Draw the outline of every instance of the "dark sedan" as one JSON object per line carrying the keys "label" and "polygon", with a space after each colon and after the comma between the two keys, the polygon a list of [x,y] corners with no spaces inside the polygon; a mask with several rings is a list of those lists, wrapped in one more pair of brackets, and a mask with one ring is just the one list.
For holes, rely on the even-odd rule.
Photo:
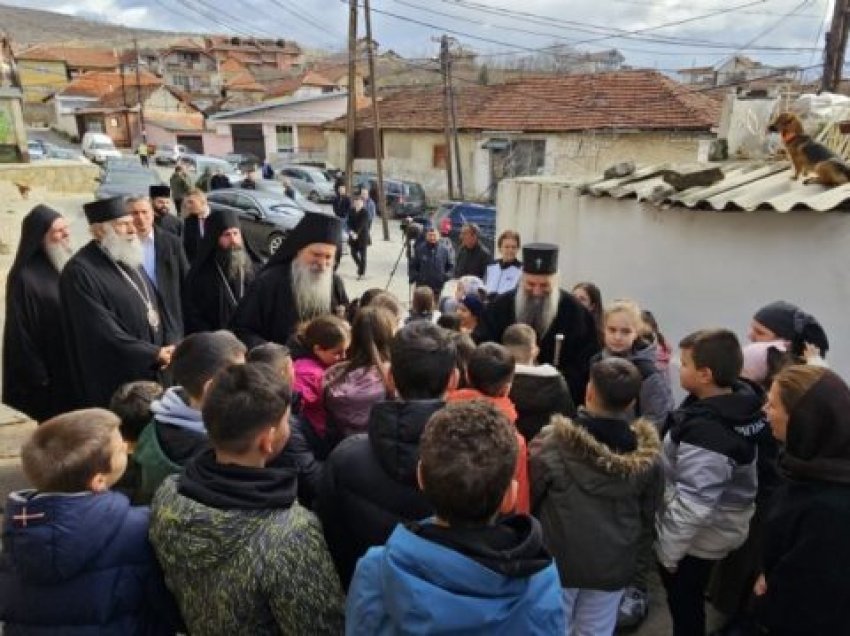
{"label": "dark sedan", "polygon": [[163,185],[164,181],[154,169],[144,168],[137,161],[134,165],[123,163],[107,164],[107,168],[98,179],[100,184],[95,193],[97,199],[103,199],[118,196],[147,196],[151,185]]}
{"label": "dark sedan", "polygon": [[280,246],[286,236],[302,218],[304,213],[296,204],[289,199],[264,192],[236,189],[226,189],[210,192],[207,196],[211,210],[234,209],[239,213],[242,232],[245,240],[254,252],[266,258],[273,254]]}

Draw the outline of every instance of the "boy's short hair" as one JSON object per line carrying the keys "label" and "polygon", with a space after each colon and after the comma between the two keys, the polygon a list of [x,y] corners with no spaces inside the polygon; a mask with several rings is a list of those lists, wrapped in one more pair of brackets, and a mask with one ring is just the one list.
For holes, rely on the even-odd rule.
{"label": "boy's short hair", "polygon": [[498,396],[514,376],[516,361],[508,349],[502,345],[490,342],[479,345],[471,355],[467,368],[468,379],[471,386],[487,396]]}
{"label": "boy's short hair", "polygon": [[291,359],[291,353],[288,347],[277,343],[268,342],[257,346],[248,351],[246,358],[246,362],[251,363],[262,363],[267,364],[274,368],[278,373],[283,373],[287,361]]}
{"label": "boy's short hair", "polygon": [[238,454],[248,452],[255,435],[265,428],[277,425],[291,405],[292,397],[290,386],[274,368],[267,364],[254,362],[242,365],[238,364],[230,366],[217,374],[205,398],[202,413],[211,444],[215,448]]}
{"label": "boy's short hair", "polygon": [[508,350],[512,352],[517,360],[526,360],[530,359],[537,342],[537,336],[535,330],[529,325],[522,323],[517,323],[508,327],[504,332],[502,338],[502,343]]}
{"label": "boy's short hair", "polygon": [[705,329],[694,332],[683,338],[679,344],[680,349],[689,350],[696,369],[708,368],[712,373],[714,384],[722,388],[731,388],[740,376],[743,366],[743,352],[738,338],[732,331],[725,329]]}
{"label": "boy's short hair", "polygon": [[429,313],[434,311],[436,302],[433,290],[429,287],[425,286],[417,286],[413,293],[411,305],[411,311],[415,314],[422,314]]}
{"label": "boy's short hair", "polygon": [[112,438],[120,423],[118,416],[106,409],[93,408],[73,411],[53,417],[39,426],[22,448],[21,455],[23,471],[29,481],[38,491],[66,493],[82,492],[88,490],[92,479],[97,473],[109,473],[112,469]]}
{"label": "boy's short hair", "polygon": [[120,421],[119,429],[123,439],[129,442],[136,442],[147,424],[151,421],[152,417],[150,410],[151,403],[163,395],[163,387],[158,383],[151,381],[136,381],[123,384],[115,391],[110,400],[109,409],[119,417]]}
{"label": "boy's short hair", "polygon": [[612,356],[601,360],[593,364],[590,369],[590,380],[601,407],[608,411],[617,412],[626,410],[639,396],[642,383],[642,376],[636,366],[628,360]]}
{"label": "boy's short hair", "polygon": [[392,342],[390,351],[391,371],[395,387],[402,399],[407,400],[441,398],[447,390],[455,364],[456,349],[454,344],[442,329],[426,321],[414,321],[404,327],[397,332]]}
{"label": "boy's short hair", "polygon": [[202,397],[205,384],[216,375],[219,370],[233,363],[246,354],[246,346],[232,333],[225,330],[193,334],[183,339],[175,349],[169,366],[174,383],[184,389],[194,400]]}
{"label": "boy's short hair", "polygon": [[423,491],[434,507],[438,517],[454,527],[482,526],[490,523],[497,512],[514,475],[518,449],[516,434],[506,416],[493,405],[485,400],[472,400],[449,404],[435,413],[426,425],[420,441],[420,454]]}

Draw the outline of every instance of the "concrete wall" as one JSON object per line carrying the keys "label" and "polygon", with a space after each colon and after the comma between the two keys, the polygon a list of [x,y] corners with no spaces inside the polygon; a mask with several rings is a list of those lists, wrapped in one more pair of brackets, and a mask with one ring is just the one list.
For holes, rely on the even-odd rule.
{"label": "concrete wall", "polygon": [[524,243],[535,241],[557,242],[561,248],[560,260],[562,287],[569,288],[578,281],[591,280],[599,285],[606,300],[630,296],[655,313],[663,331],[673,343],[697,328],[716,326],[730,327],[744,340],[752,314],[763,305],[780,298],[796,303],[819,319],[829,336],[832,347],[827,358],[832,368],[850,379],[850,340],[845,335],[850,297],[850,216],[846,213],[789,212],[720,213],[679,208],[661,209],[629,199],[620,200],[578,195],[576,190],[554,180],[504,180],[499,188],[497,231],[511,228],[520,232]]}
{"label": "concrete wall", "polygon": [[[92,194],[97,186],[95,179],[100,173],[100,169],[93,164],[85,164],[81,162],[49,159],[30,164],[0,164],[0,201],[17,200],[20,196],[15,184],[29,185],[35,191],[44,191],[63,193],[83,193]],[[38,198],[31,194],[32,199]]]}

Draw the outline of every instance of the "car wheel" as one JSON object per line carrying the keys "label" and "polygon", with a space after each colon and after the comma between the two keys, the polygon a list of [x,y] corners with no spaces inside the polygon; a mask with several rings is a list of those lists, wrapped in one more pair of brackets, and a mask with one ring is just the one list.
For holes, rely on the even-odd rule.
{"label": "car wheel", "polygon": [[274,255],[281,246],[286,237],[286,233],[280,232],[274,232],[269,235],[268,240],[268,249],[269,255]]}
{"label": "car wheel", "polygon": [[318,192],[314,191],[311,191],[308,196],[307,199],[314,203],[319,203],[320,199]]}

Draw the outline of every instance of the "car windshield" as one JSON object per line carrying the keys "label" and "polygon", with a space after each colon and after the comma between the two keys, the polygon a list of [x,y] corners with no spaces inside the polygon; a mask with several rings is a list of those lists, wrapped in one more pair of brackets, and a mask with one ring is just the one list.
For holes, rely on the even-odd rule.
{"label": "car windshield", "polygon": [[115,148],[112,143],[102,142],[94,142],[91,147],[96,150],[114,150]]}
{"label": "car windshield", "polygon": [[317,169],[307,169],[301,168],[314,182],[319,183],[328,183],[328,179],[323,172]]}
{"label": "car windshield", "polygon": [[425,194],[423,188],[417,183],[411,183],[407,184],[409,191],[409,196],[418,199],[425,199]]}

